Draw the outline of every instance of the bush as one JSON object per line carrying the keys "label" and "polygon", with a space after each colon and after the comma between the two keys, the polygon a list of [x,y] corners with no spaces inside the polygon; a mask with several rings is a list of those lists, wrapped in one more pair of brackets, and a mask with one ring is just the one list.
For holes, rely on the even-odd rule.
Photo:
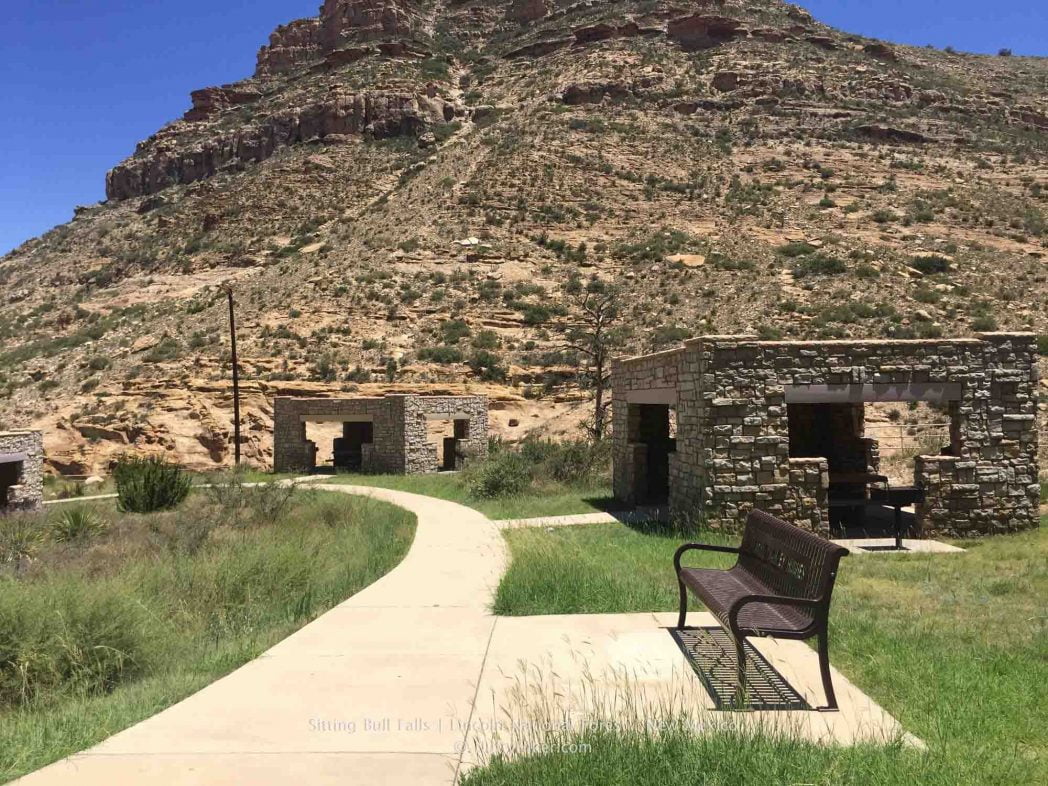
{"label": "bush", "polygon": [[191,489],[191,478],[181,467],[159,456],[144,457],[124,457],[118,460],[113,472],[118,498],[118,509],[123,512],[144,513],[174,509],[184,501]]}
{"label": "bush", "polygon": [[1042,334],[1037,337],[1037,351],[1040,356],[1048,356],[1048,334]]}
{"label": "bush", "polygon": [[467,488],[470,496],[479,499],[487,499],[510,496],[522,493],[531,485],[533,478],[531,462],[521,453],[510,451],[500,451],[486,461],[475,465],[467,471]]}
{"label": "bush", "polygon": [[43,538],[43,517],[38,515],[21,513],[0,516],[0,568],[9,563],[16,563],[22,559],[32,557]]}
{"label": "bush", "polygon": [[816,275],[838,275],[846,272],[847,268],[844,262],[840,259],[822,254],[816,254],[810,256],[806,256],[796,263],[793,270],[794,275],[799,278]]}
{"label": "bush", "polygon": [[430,361],[441,364],[446,364],[459,363],[463,361],[464,357],[463,353],[457,347],[451,346],[438,346],[434,347],[424,347],[418,351],[418,359],[421,361]]}
{"label": "bush", "polygon": [[36,584],[13,584],[0,593],[0,706],[25,704],[58,691],[82,695],[95,695],[109,692],[122,680],[140,671],[148,659],[148,642],[151,638],[147,613],[133,598],[107,588],[99,588],[90,593],[84,593],[80,582],[60,583],[43,587]]}
{"label": "bush", "polygon": [[928,255],[915,258],[911,260],[910,266],[919,271],[927,275],[940,274],[950,271],[950,261],[944,257],[937,255]]}
{"label": "bush", "polygon": [[108,522],[101,516],[94,511],[86,507],[65,508],[51,521],[49,529],[52,539],[57,542],[72,542],[85,540],[103,533],[108,527]]}

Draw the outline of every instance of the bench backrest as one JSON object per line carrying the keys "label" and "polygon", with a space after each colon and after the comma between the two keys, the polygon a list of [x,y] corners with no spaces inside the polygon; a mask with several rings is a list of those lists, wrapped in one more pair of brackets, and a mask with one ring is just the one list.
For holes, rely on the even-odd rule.
{"label": "bench backrest", "polygon": [[848,553],[847,549],[759,510],[753,510],[747,518],[738,564],[778,594],[829,601],[841,557]]}

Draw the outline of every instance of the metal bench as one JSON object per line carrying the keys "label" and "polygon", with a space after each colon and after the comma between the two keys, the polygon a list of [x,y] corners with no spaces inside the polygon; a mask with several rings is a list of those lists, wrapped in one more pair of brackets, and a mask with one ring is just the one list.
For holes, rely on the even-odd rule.
{"label": "metal bench", "polygon": [[[823,709],[836,711],[837,703],[831,679],[828,655],[827,627],[831,596],[840,560],[849,550],[763,512],[755,510],[748,515],[741,544],[738,548],[691,543],[682,546],[675,552],[674,565],[680,589],[680,612],[677,629],[685,628],[689,590],[704,603],[735,643],[739,699],[745,695],[745,670],[744,639],[748,636],[771,636],[779,638],[805,640],[817,636],[821,675],[827,704]],[[681,557],[691,549],[738,554],[737,564],[727,570],[705,569],[681,567]]]}

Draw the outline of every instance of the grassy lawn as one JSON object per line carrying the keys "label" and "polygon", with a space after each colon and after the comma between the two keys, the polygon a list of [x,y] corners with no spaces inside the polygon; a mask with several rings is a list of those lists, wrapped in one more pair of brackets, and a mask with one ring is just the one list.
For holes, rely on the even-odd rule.
{"label": "grassy lawn", "polygon": [[[843,564],[831,614],[831,662],[930,746],[927,753],[892,747],[825,748],[770,739],[740,739],[723,733],[699,738],[685,733],[591,734],[574,742],[590,746],[589,752],[556,752],[497,762],[466,777],[467,786],[534,784],[793,783],[816,784],[1011,784],[1048,782],[1048,527],[1046,518],[1040,531],[960,543],[968,552],[954,555],[869,555],[849,557]],[[635,531],[619,524],[542,531],[520,530],[506,532],[514,560],[497,593],[495,607],[499,614],[530,614],[674,610],[677,602],[671,557],[680,539]],[[725,557],[706,557],[693,562],[723,567]],[[724,537],[703,537],[708,542],[724,542]]]}
{"label": "grassy lawn", "polygon": [[461,474],[403,475],[369,475],[341,473],[331,476],[327,482],[380,487],[421,494],[459,503],[474,508],[494,520],[581,514],[616,509],[609,487],[597,483],[577,485],[548,482],[536,484],[523,493],[490,499],[479,499],[471,496]]}
{"label": "grassy lawn", "polygon": [[[71,541],[56,536],[57,510],[43,516],[0,519],[0,783],[90,746],[182,699],[252,658],[387,572],[403,558],[414,536],[415,518],[409,512],[381,502],[344,495],[299,490],[277,510],[274,494],[218,499],[197,491],[175,512],[141,515],[118,514],[112,502],[79,505],[105,521],[107,525]],[[9,558],[30,543],[34,559]],[[27,541],[23,530],[37,525],[39,537]]]}

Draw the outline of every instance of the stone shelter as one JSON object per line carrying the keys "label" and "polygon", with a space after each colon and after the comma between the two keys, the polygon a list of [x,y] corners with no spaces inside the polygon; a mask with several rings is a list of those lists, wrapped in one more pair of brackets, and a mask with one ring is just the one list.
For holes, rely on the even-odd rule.
{"label": "stone shelter", "polygon": [[43,497],[43,447],[42,432],[33,430],[0,432],[0,514],[5,512],[38,510],[42,507]]}
{"label": "stone shelter", "polygon": [[[317,445],[307,437],[307,423],[333,422],[342,424],[342,435],[333,441],[333,468],[370,473],[418,474],[461,468],[466,459],[486,456],[488,448],[488,403],[484,396],[425,396],[410,394],[389,394],[384,396],[339,399],[278,397],[274,401],[274,470],[278,472],[309,471],[317,467]],[[438,467],[438,452],[428,438],[429,422],[443,419],[453,423],[453,436],[444,437],[441,452],[443,460]]]}
{"label": "stone shelter", "polygon": [[615,361],[612,371],[614,491],[620,501],[635,505],[667,503],[671,516],[704,515],[711,527],[737,527],[750,509],[759,508],[820,534],[830,534],[833,494],[870,493],[865,480],[879,471],[878,443],[864,434],[865,403],[928,401],[949,414],[949,442],[934,455],[919,455],[914,460],[914,487],[925,498],[914,507],[917,535],[966,535],[1014,531],[1038,526],[1036,383],[1036,337],[1026,333],[980,333],[974,338],[910,340],[761,341],[754,336],[704,336],[688,340],[679,349]]}

